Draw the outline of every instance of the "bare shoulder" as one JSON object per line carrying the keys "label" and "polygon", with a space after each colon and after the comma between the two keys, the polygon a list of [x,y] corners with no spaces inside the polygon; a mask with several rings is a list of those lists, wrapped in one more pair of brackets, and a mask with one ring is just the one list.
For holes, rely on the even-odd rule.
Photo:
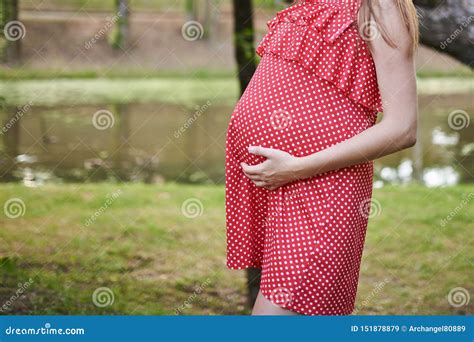
{"label": "bare shoulder", "polygon": [[410,56],[412,49],[412,37],[409,31],[406,20],[401,10],[397,0],[380,0],[374,2],[373,11],[374,12],[371,20],[375,21],[380,31],[384,31],[390,38],[397,47],[388,46],[390,45],[379,35],[372,43],[374,50],[385,51],[396,50],[403,55]]}
{"label": "bare shoulder", "polygon": [[[374,9],[376,10],[383,11],[392,11],[392,14],[397,13],[394,11],[398,11],[397,0],[380,0],[378,1],[372,1]],[[367,0],[362,0],[365,1],[369,1]]]}

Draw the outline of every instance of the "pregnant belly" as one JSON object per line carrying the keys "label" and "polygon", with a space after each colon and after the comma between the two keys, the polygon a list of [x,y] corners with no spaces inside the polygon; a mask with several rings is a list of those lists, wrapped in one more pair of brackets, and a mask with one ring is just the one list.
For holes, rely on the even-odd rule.
{"label": "pregnant belly", "polygon": [[247,88],[237,104],[232,115],[228,133],[231,137],[229,147],[238,160],[253,164],[261,162],[264,158],[248,154],[247,148],[252,145],[273,148],[285,151],[296,156],[302,156],[311,154],[340,142],[370,126],[369,117],[362,106],[353,103],[330,83],[310,73],[295,62],[287,61],[271,55],[265,55]]}

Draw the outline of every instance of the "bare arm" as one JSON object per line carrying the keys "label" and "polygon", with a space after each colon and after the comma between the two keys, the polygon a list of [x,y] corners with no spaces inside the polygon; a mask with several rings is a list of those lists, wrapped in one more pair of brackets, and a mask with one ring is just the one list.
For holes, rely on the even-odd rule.
{"label": "bare arm", "polygon": [[390,1],[384,1],[382,7],[378,9],[389,33],[397,44],[398,48],[392,48],[379,36],[371,42],[372,52],[376,68],[378,81],[384,108],[384,112],[382,121],[350,139],[308,156],[301,157],[299,163],[295,166],[298,178],[305,178],[328,171],[341,168],[375,159],[404,149],[413,146],[416,141],[417,119],[417,107],[416,76],[413,56],[410,50],[410,37],[394,3]]}
{"label": "bare arm", "polygon": [[381,36],[371,41],[371,46],[384,108],[384,113],[382,121],[355,136],[328,148],[304,157],[295,157],[286,152],[260,146],[250,146],[248,152],[268,158],[263,162],[256,165],[241,164],[244,172],[257,186],[273,190],[295,179],[305,179],[329,171],[373,160],[412,146],[416,143],[417,119],[417,106],[416,76],[413,55],[410,48],[410,37],[396,6],[393,1],[381,1],[380,14],[388,32],[397,44],[396,48],[390,47]]}

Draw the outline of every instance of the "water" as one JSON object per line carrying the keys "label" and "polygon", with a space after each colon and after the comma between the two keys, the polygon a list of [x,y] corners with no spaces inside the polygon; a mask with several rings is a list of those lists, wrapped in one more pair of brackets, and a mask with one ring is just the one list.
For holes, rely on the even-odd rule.
{"label": "water", "polygon": [[[0,85],[0,96],[4,99],[1,114],[3,127],[0,151],[0,181],[22,181],[28,186],[38,186],[47,182],[120,181],[140,181],[151,183],[170,181],[201,183],[224,183],[225,134],[228,122],[238,94],[235,79],[224,79],[204,80],[129,80],[119,81],[97,80],[71,81],[29,81],[4,83]],[[420,105],[419,138],[416,146],[376,161],[375,187],[390,183],[404,183],[416,181],[431,187],[452,185],[472,181],[474,170],[474,130],[470,116],[473,111],[472,82],[453,79],[448,87],[445,79],[420,81]]]}

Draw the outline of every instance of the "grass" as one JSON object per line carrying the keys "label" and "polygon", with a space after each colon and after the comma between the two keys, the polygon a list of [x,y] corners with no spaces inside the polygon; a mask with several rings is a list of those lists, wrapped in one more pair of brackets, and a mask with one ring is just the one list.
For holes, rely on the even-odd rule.
{"label": "grass", "polygon": [[447,77],[454,78],[458,77],[461,78],[473,78],[473,69],[471,69],[467,67],[459,67],[461,68],[456,68],[449,70],[419,70],[416,75],[420,78],[443,78]]}
{"label": "grass", "polygon": [[52,69],[38,69],[25,67],[17,68],[0,68],[0,79],[5,81],[37,79],[39,80],[46,79],[101,79],[105,78],[109,79],[150,78],[186,78],[193,77],[202,79],[213,78],[225,78],[236,77],[235,73],[230,70],[220,70],[200,69],[196,68],[187,70],[169,70],[141,69],[113,68],[105,70],[89,69],[72,70]]}
{"label": "grass", "polygon": [[36,106],[76,105],[87,104],[115,104],[159,102],[169,104],[193,105],[197,102],[209,100],[214,103],[218,102],[232,104],[238,96],[238,81],[234,78],[223,78],[201,79],[196,77],[188,78],[161,78],[139,79],[69,79],[47,80],[31,80],[4,82],[0,82],[0,95],[7,105],[23,105],[30,103]]}
{"label": "grass", "polygon": [[[48,68],[44,69],[29,68],[23,67],[0,68],[0,80],[7,81],[19,80],[40,79],[97,79],[106,78],[110,79],[147,78],[186,78],[193,77],[202,79],[213,78],[236,78],[236,74],[231,70],[225,69],[221,70],[215,69],[216,70],[194,68],[189,70],[161,70],[128,68],[113,68],[105,70],[89,69],[69,70]],[[417,76],[422,79],[437,78],[457,78],[472,79],[473,75],[472,70],[465,68],[446,71],[434,70],[422,70],[418,71]]]}
{"label": "grass", "polygon": [[[250,311],[245,307],[245,272],[225,269],[225,219],[223,186],[183,185],[172,183],[158,185],[101,183],[97,184],[57,184],[28,189],[20,184],[2,184],[0,191],[2,207],[10,198],[19,198],[24,204],[24,215],[18,218],[0,217],[0,306],[8,302],[3,314],[174,314],[179,307],[181,314],[246,314]],[[431,189],[412,185],[405,187],[391,186],[373,190],[382,210],[370,220],[357,297],[357,314],[473,314],[473,304],[457,308],[448,304],[447,295],[452,288],[462,287],[473,293],[473,263],[472,234],[474,214],[462,200],[474,192],[474,184],[440,189]],[[106,287],[112,291],[114,300],[112,305],[104,307],[95,306],[92,299],[95,289]],[[192,219],[183,215],[182,204],[192,198],[203,214]],[[19,286],[31,278],[31,284],[19,299],[13,298]],[[439,222],[454,212],[448,224],[444,228]],[[103,212],[87,224],[87,220],[97,212]]]}
{"label": "grass", "polygon": [[[233,77],[201,77],[193,75],[186,77],[171,77],[131,78],[67,79],[54,79],[20,80],[0,82],[0,97],[4,105],[15,106],[22,106],[28,103],[37,106],[44,106],[94,104],[111,104],[144,103],[155,102],[190,105],[207,100],[217,103],[232,105],[239,94],[238,81]],[[451,78],[418,79],[418,95],[451,94],[472,94],[473,84],[471,79]]]}

